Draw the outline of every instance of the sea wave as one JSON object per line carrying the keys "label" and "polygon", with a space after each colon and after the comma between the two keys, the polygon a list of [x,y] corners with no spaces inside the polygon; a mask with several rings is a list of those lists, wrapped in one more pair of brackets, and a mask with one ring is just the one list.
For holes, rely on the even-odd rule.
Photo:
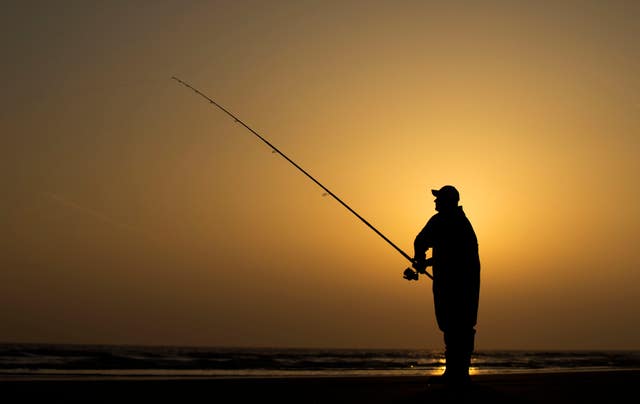
{"label": "sea wave", "polygon": [[[306,349],[142,346],[98,345],[7,344],[0,344],[0,374],[104,375],[177,376],[209,376],[232,377],[246,376],[341,375],[399,375],[432,374],[441,371],[444,365],[442,352],[434,350],[384,349]],[[495,351],[477,351],[472,362],[472,372],[477,373],[495,373],[514,372],[640,369],[640,351]]]}

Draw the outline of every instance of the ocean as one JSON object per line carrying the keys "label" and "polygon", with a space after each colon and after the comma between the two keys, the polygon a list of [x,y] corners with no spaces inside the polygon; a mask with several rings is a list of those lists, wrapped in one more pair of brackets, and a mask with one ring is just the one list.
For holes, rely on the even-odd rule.
{"label": "ocean", "polygon": [[[386,349],[307,349],[151,346],[99,345],[19,344],[0,344],[0,376],[95,376],[152,377],[233,377],[358,376],[427,375],[442,373],[445,358],[440,350]],[[471,374],[511,373],[640,369],[640,351],[560,351],[492,350],[476,352],[472,362]]]}

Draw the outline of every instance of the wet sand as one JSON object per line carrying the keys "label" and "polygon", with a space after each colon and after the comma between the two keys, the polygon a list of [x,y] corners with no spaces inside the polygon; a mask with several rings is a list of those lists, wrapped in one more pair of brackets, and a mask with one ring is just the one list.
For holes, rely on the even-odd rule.
{"label": "wet sand", "polygon": [[225,403],[449,403],[575,403],[610,403],[637,402],[637,390],[640,385],[640,370],[634,371],[618,371],[474,375],[472,386],[465,389],[458,389],[435,385],[428,386],[428,376],[334,377],[254,378],[227,379],[215,378],[158,378],[74,377],[30,377],[13,376],[0,379],[0,395],[3,403]]}

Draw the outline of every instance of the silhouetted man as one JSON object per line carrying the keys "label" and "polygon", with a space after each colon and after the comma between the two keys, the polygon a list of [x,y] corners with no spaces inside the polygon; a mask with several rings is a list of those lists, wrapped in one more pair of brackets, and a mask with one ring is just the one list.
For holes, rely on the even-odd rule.
{"label": "silhouetted man", "polygon": [[[433,381],[451,384],[466,384],[470,383],[469,368],[474,346],[479,298],[480,276],[480,264],[477,239],[474,229],[463,211],[462,206],[458,206],[459,194],[456,188],[447,184],[440,189],[431,191],[435,198],[435,209],[438,213],[434,214],[415,238],[413,267],[420,273],[426,273],[426,266],[432,266],[433,274],[433,282],[432,286],[437,324],[444,335],[446,367],[445,372]],[[426,250],[433,248],[431,258],[426,259]]]}

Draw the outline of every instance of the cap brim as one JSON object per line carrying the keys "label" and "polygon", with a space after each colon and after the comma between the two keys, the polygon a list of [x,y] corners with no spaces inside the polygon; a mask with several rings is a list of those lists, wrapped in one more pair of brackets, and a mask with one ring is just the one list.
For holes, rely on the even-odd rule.
{"label": "cap brim", "polygon": [[438,190],[432,189],[431,192],[433,196],[438,197],[438,196],[439,191]]}

